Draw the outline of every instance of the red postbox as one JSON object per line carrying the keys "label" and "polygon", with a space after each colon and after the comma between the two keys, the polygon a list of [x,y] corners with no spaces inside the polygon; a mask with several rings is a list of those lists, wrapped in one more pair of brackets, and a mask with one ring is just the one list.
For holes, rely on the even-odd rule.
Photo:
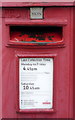
{"label": "red postbox", "polygon": [[73,60],[72,62],[73,52],[73,3],[45,3],[39,2],[41,3],[16,3],[16,7],[14,3],[3,3],[2,16],[2,71],[2,84],[3,88],[2,97],[2,110],[3,118],[73,118],[73,105],[72,107],[73,97],[72,93],[73,91],[73,78],[72,74],[73,74],[72,68]]}

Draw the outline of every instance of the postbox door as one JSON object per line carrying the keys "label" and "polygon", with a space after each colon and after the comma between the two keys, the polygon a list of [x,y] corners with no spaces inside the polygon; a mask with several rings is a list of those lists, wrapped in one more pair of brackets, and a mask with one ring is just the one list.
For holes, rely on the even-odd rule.
{"label": "postbox door", "polygon": [[[71,32],[72,24],[72,8],[66,7],[45,7],[44,10],[44,18],[41,20],[36,20],[30,19],[29,15],[30,11],[30,7],[26,7],[24,8],[3,8],[3,15],[2,22],[3,20],[2,28],[3,32],[2,51],[2,71],[3,82],[2,80],[3,86],[3,101],[2,105],[3,109],[3,118],[71,118],[72,116],[72,47],[73,43],[72,38],[72,30]],[[15,16],[19,13],[20,17],[18,18]]]}

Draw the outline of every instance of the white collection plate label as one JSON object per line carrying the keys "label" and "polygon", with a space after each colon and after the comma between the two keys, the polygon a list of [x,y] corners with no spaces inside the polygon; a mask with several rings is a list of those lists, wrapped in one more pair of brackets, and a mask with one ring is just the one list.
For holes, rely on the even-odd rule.
{"label": "white collection plate label", "polygon": [[19,58],[19,106],[20,104],[19,108],[23,110],[26,109],[51,109],[53,106],[53,58]]}

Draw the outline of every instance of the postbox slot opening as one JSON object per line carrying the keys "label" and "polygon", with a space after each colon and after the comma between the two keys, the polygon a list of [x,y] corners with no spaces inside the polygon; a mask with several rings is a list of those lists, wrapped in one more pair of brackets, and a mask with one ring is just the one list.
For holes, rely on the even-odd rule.
{"label": "postbox slot opening", "polygon": [[54,44],[52,45],[57,44],[61,44],[63,40],[63,32],[62,27],[56,26],[10,26],[10,42],[13,42],[17,44],[32,45],[49,45]]}

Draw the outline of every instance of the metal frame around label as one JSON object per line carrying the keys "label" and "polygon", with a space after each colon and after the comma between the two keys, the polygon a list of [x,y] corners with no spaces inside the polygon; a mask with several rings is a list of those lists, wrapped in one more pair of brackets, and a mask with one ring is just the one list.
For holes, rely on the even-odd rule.
{"label": "metal frame around label", "polygon": [[[42,112],[40,113],[44,112],[48,113],[49,111],[51,113],[55,111],[55,105],[56,107],[55,103],[56,99],[55,101],[55,90],[56,92],[55,88],[56,90],[55,85],[55,67],[56,65],[55,58],[57,55],[56,54],[52,54],[40,55],[30,55],[32,56],[28,55],[20,54],[22,55],[16,55],[16,75],[17,83],[16,81],[17,87],[16,85],[17,90],[16,88],[17,93],[16,100],[17,98],[16,104],[16,108],[17,112],[26,113],[27,113]],[[23,110],[19,108],[19,58],[53,58],[54,59],[53,62],[53,108],[49,109],[27,109]]]}

